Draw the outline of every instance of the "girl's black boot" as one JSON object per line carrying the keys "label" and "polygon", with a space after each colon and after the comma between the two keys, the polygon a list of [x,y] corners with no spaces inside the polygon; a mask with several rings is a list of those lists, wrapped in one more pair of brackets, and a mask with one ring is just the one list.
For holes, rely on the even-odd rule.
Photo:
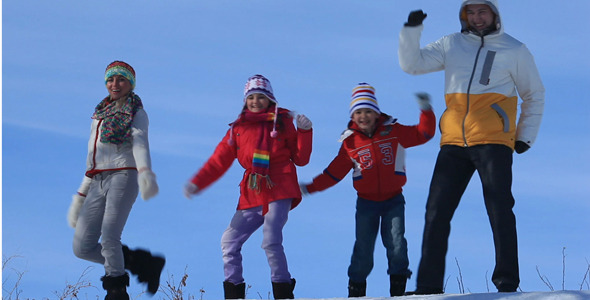
{"label": "girl's black boot", "polygon": [[273,293],[274,299],[294,299],[294,295],[293,292],[295,287],[296,281],[292,277],[291,282],[282,282],[278,283],[276,282],[272,282]]}
{"label": "girl's black boot", "polygon": [[227,299],[245,299],[245,283],[238,284],[236,285],[227,281],[223,281],[224,293],[224,298]]}

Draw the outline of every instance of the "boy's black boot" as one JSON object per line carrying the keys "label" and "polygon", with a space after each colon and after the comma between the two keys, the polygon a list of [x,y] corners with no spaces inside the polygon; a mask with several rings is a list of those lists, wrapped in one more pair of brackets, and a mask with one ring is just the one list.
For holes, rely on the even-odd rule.
{"label": "boy's black boot", "polygon": [[165,258],[160,256],[154,256],[148,251],[141,249],[132,250],[123,244],[123,250],[125,269],[129,270],[131,273],[138,276],[138,281],[142,283],[147,283],[148,292],[153,295],[157,292],[160,282],[160,276],[165,263]]}
{"label": "boy's black boot", "polygon": [[224,291],[224,295],[225,299],[245,299],[245,283],[238,284],[236,285],[227,281],[223,282]]}
{"label": "boy's black boot", "polygon": [[293,292],[295,287],[296,281],[292,277],[291,282],[282,282],[280,283],[276,282],[272,282],[273,293],[274,299],[294,299],[294,294]]}
{"label": "boy's black boot", "polygon": [[129,296],[126,290],[126,287],[129,286],[129,277],[127,273],[123,275],[115,277],[105,276],[101,277],[102,284],[103,288],[107,291],[107,295],[105,296],[105,300],[129,300]]}
{"label": "boy's black boot", "polygon": [[366,281],[362,282],[355,282],[351,280],[349,280],[348,287],[348,297],[362,297],[366,296]]}
{"label": "boy's black boot", "polygon": [[403,296],[405,292],[406,287],[407,277],[406,275],[390,275],[390,296]]}

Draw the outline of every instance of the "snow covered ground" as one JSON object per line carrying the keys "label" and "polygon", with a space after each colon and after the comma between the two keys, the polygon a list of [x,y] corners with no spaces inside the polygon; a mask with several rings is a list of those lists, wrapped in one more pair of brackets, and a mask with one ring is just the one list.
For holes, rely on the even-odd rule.
{"label": "snow covered ground", "polygon": [[[419,295],[389,298],[376,298],[364,297],[358,299],[367,300],[383,300],[387,299],[404,300],[419,300],[423,299],[432,300],[585,300],[590,299],[590,291],[555,291],[553,292],[528,292],[506,293],[484,293],[462,294],[449,294],[437,295],[417,296]],[[321,299],[301,298],[298,300],[349,300],[350,298],[329,298]]]}

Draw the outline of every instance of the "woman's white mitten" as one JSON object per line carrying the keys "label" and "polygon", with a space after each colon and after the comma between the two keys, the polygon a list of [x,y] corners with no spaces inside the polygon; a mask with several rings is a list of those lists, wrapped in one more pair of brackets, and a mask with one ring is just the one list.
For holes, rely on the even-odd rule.
{"label": "woman's white mitten", "polygon": [[159,188],[156,179],[156,175],[150,170],[146,170],[139,173],[138,180],[139,188],[141,195],[142,199],[147,200],[155,196],[159,192]]}
{"label": "woman's white mitten", "polygon": [[72,201],[68,211],[67,217],[68,223],[70,227],[75,228],[76,226],[79,214],[86,197],[78,194],[74,194],[72,197]]}

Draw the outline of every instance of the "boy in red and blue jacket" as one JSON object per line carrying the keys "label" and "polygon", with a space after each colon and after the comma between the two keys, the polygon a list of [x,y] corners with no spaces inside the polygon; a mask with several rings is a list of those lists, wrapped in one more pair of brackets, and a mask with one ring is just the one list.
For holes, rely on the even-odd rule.
{"label": "boy in red and blue jacket", "polygon": [[399,296],[404,294],[407,280],[411,274],[407,252],[407,242],[404,236],[405,228],[405,200],[401,189],[406,182],[405,167],[405,149],[425,143],[435,135],[436,119],[431,107],[429,95],[424,93],[417,94],[421,112],[419,125],[408,126],[397,123],[396,119],[380,111],[373,87],[366,83],[360,83],[353,90],[348,127],[340,139],[342,144],[338,154],[324,171],[313,179],[312,183],[299,186],[305,195],[324,190],[338,183],[353,169],[353,186],[357,190],[356,221],[356,239],[348,272],[349,278],[349,297],[361,297],[366,295],[366,279],[373,268],[373,255],[375,243],[380,224],[383,243],[387,249],[388,271],[390,278],[390,296]]}

